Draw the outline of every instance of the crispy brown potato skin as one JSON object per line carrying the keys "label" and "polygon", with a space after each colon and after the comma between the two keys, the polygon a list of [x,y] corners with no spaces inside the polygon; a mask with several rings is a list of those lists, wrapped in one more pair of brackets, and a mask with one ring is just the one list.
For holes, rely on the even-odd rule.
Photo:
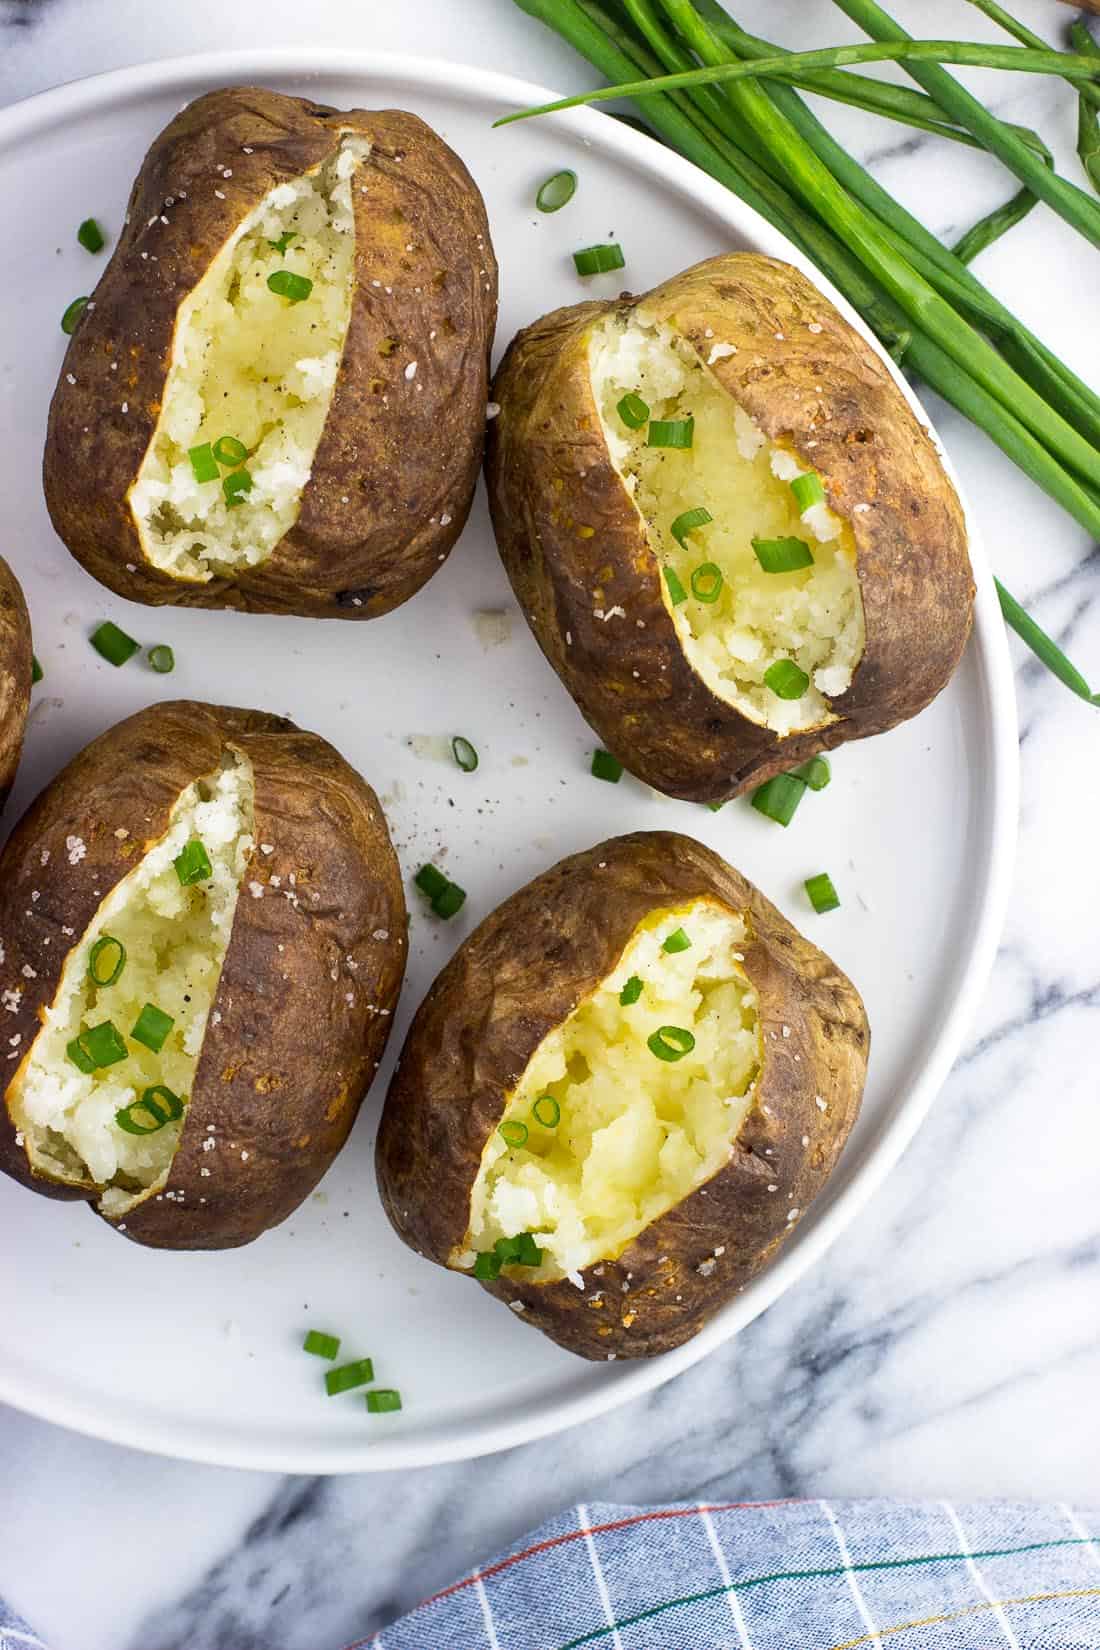
{"label": "crispy brown potato skin", "polygon": [[[544,653],[605,745],[637,776],[668,794],[694,801],[723,800],[848,739],[879,733],[916,714],[946,685],[958,662],[971,625],[973,589],[962,508],[931,443],[877,355],[801,272],[757,254],[735,253],[708,259],[640,298],[581,304],[554,312],[518,334],[498,370],[492,393],[501,410],[488,436],[487,479],[497,544],[519,602]],[[585,356],[589,326],[617,306],[627,311],[639,304],[655,319],[672,323],[707,362],[713,343],[731,343],[738,352],[709,366],[716,380],[772,439],[788,441],[821,475],[832,510],[852,524],[866,624],[866,648],[847,693],[831,702],[838,719],[828,726],[783,737],[753,722],[714,694],[688,663],[662,596],[659,568],[640,516],[609,459]],[[602,621],[594,613],[619,605],[626,620]]]}
{"label": "crispy brown potato skin", "polygon": [[414,1019],[386,1099],[375,1159],[384,1206],[399,1235],[418,1252],[445,1266],[466,1238],[471,1191],[487,1140],[540,1042],[613,968],[638,924],[651,912],[700,896],[716,899],[748,917],[752,938],[744,949],[744,970],[758,992],[765,1058],[752,1105],[727,1166],[642,1232],[620,1255],[585,1270],[583,1292],[567,1281],[533,1285],[517,1267],[483,1286],[503,1301],[522,1304],[521,1317],[570,1350],[592,1359],[647,1357],[686,1341],[769,1260],[826,1182],[859,1111],[870,1035],[862,1002],[851,982],[740,874],[700,843],[676,833],[654,832],[617,837],[559,863],[506,900],[470,936],[436,980]]}
{"label": "crispy brown potato skin", "polygon": [[[437,570],[466,522],[481,462],[489,359],[495,326],[497,273],[482,196],[460,160],[426,124],[405,111],[338,111],[260,88],[230,88],[202,96],[182,111],[154,141],[133,188],[126,228],[68,347],[51,407],[44,463],[45,496],[54,526],[75,557],[99,580],[128,600],[349,619],[375,618],[408,600]],[[343,360],[298,519],[263,565],[201,584],[172,578],[145,559],[126,498],[158,422],[178,309],[237,225],[274,186],[318,167],[334,153],[342,129],[366,135],[373,147],[352,188],[356,219],[356,284]],[[401,346],[385,357],[379,346],[395,337]],[[404,368],[416,359],[416,379],[406,380]]]}
{"label": "crispy brown potato skin", "polygon": [[[138,1243],[176,1249],[225,1248],[247,1243],[291,1214],[314,1187],[343,1145],[384,1050],[405,967],[407,923],[401,876],[380,805],[371,789],[325,740],[265,713],[177,700],[154,705],[114,727],[81,752],[30,807],[0,858],[1,993],[18,993],[18,1010],[4,1015],[5,1040],[17,1034],[28,1052],[46,1006],[53,1000],[68,951],[82,936],[105,898],[167,827],[169,814],[183,787],[216,769],[226,746],[243,751],[254,771],[256,847],[245,877],[177,1151],[164,1192],[130,1210],[116,1227]],[[93,1198],[93,1185],[60,1185],[32,1174],[6,1107],[0,1108],[0,1168],[46,1196]],[[202,1149],[212,1132],[215,1149]]]}
{"label": "crispy brown potato skin", "polygon": [[20,585],[8,564],[0,557],[0,811],[4,805],[15,777],[21,751],[30,698],[32,666],[32,642],[30,620]]}

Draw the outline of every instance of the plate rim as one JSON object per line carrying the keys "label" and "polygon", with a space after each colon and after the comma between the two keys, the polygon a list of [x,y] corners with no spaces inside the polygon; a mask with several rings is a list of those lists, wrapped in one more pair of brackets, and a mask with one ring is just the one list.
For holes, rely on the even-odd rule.
{"label": "plate rim", "polygon": [[[944,1084],[987,983],[1007,912],[1018,830],[1019,758],[1015,688],[1009,649],[982,536],[957,472],[919,398],[849,303],[815,267],[756,211],[682,156],[593,108],[579,107],[545,118],[721,219],[754,246],[801,268],[871,345],[930,434],[963,506],[977,591],[971,647],[977,650],[991,768],[984,872],[967,959],[928,1055],[848,1183],[761,1275],[716,1314],[692,1340],[659,1358],[622,1364],[604,1384],[548,1405],[536,1416],[473,1425],[444,1422],[420,1435],[352,1443],[335,1435],[331,1447],[261,1440],[259,1448],[177,1420],[150,1427],[66,1395],[35,1394],[0,1362],[0,1401],[31,1415],[111,1443],[196,1463],[284,1473],[334,1474],[439,1465],[487,1455],[560,1432],[609,1412],[667,1382],[740,1332],[816,1264],[881,1186],[910,1143]],[[282,47],[193,53],[156,59],[64,82],[0,109],[0,158],[47,126],[58,125],[135,95],[158,96],[175,87],[188,99],[216,85],[292,79],[304,84],[329,76],[363,78],[365,90],[400,81],[471,100],[499,101],[503,110],[552,100],[560,94],[531,82],[478,67],[405,52],[373,52],[338,47]]]}

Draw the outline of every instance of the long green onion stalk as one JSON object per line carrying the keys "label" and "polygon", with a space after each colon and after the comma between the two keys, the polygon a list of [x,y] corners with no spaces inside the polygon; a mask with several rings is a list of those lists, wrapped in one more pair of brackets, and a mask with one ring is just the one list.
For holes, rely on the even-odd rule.
{"label": "long green onion stalk", "polygon": [[[790,53],[743,31],[716,0],[514,0],[579,50],[610,83],[603,89],[504,117],[497,124],[582,104],[632,97],[649,129],[742,198],[799,247],[841,290],[892,354],[983,430],[1087,531],[1100,541],[1100,398],[977,280],[969,261],[1042,200],[1100,247],[1100,202],[1055,172],[1049,151],[1036,134],[996,119],[941,67],[945,63],[1033,70],[1070,80],[1091,117],[1100,98],[1100,56],[1086,30],[1075,32],[1073,53],[1055,51],[1032,35],[1017,47],[911,40],[873,0],[836,0],[837,6],[874,36],[874,44]],[[851,158],[804,102],[799,87],[860,107],[989,151],[1001,158],[1024,187],[949,250]],[[1097,704],[1084,678],[1004,587],[997,583],[1003,616],[1041,661],[1077,695]],[[882,85],[844,68],[867,61],[899,61],[924,91]],[[1004,27],[1011,21],[994,0],[970,1]],[[1094,148],[1086,135],[1080,155],[1100,157],[1100,132]]]}

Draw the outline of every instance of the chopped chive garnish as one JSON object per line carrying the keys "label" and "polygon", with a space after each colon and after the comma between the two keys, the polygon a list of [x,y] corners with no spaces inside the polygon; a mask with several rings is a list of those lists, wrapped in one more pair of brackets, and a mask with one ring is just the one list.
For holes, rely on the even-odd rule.
{"label": "chopped chive garnish", "polygon": [[82,1046],[79,1037],[67,1043],[66,1054],[71,1063],[79,1069],[82,1073],[90,1075],[96,1070],[96,1063],[86,1052]]}
{"label": "chopped chive garnish", "polygon": [[90,638],[91,644],[99,654],[114,666],[119,667],[126,663],[140,648],[140,644],[109,620],[96,627]]}
{"label": "chopped chive garnish", "polygon": [[108,1020],[80,1033],[77,1040],[86,1056],[93,1062],[93,1069],[108,1066],[126,1059],[128,1052],[125,1042],[112,1021]]}
{"label": "chopped chive garnish", "polygon": [[676,1063],[695,1048],[695,1039],[693,1034],[685,1028],[673,1026],[662,1026],[647,1039],[647,1045],[652,1053],[658,1058],[669,1063]]}
{"label": "chopped chive garnish", "polygon": [[813,470],[791,480],[790,486],[800,515],[813,506],[825,502],[825,491],[819,475]]}
{"label": "chopped chive garnish", "polygon": [[717,564],[711,562],[701,564],[691,574],[691,590],[694,597],[705,604],[712,604],[718,600],[724,585],[724,576]]}
{"label": "chopped chive garnish", "polygon": [[752,806],[767,817],[785,827],[789,824],[806,791],[806,783],[795,774],[778,774],[769,779],[754,792],[750,802]]}
{"label": "chopped chive garnish", "polygon": [[160,1052],[175,1022],[173,1017],[165,1013],[153,1004],[145,1003],[131,1031],[131,1038],[154,1052]]}
{"label": "chopped chive garnish", "polygon": [[705,507],[700,506],[685,511],[675,518],[671,524],[670,530],[672,535],[682,547],[687,534],[702,526],[712,523],[713,519],[710,513]]}
{"label": "chopped chive garnish", "polygon": [[625,267],[625,260],[620,243],[601,243],[574,252],[573,258],[577,273],[583,277],[612,271]]}
{"label": "chopped chive garnish", "polygon": [[499,1277],[502,1263],[500,1257],[494,1251],[479,1252],[476,1256],[473,1268],[473,1277],[485,1281],[495,1280]]}
{"label": "chopped chive garnish", "polygon": [[184,886],[192,885],[211,878],[213,868],[203,842],[197,837],[189,840],[173,862],[180,884]]}
{"label": "chopped chive garnish", "polygon": [[447,887],[432,899],[431,908],[435,915],[445,920],[449,920],[460,910],[466,899],[466,891],[453,882],[448,882]]}
{"label": "chopped chive garnish", "polygon": [[809,688],[809,676],[791,659],[781,659],[773,662],[764,673],[764,684],[779,698],[792,701],[800,699]]}
{"label": "chopped chive garnish", "polygon": [[553,1129],[557,1127],[560,1121],[561,1113],[560,1104],[552,1094],[544,1093],[535,1100],[532,1109],[532,1113],[536,1121],[544,1128]]}
{"label": "chopped chive garnish", "polygon": [[520,1252],[520,1240],[519,1235],[508,1237],[503,1237],[495,1241],[493,1252],[503,1265],[517,1262]]}
{"label": "chopped chive garnish", "polygon": [[[146,1089],[140,1099],[117,1111],[115,1117],[116,1124],[125,1132],[137,1135],[146,1135],[156,1133],[170,1121],[177,1120],[183,1115],[183,1104],[179,1096],[164,1085],[157,1084]],[[147,1123],[139,1114],[143,1111],[151,1121]]]}
{"label": "chopped chive garnish", "polygon": [[619,995],[620,1006],[630,1006],[637,1002],[641,996],[643,989],[643,983],[640,977],[633,975],[626,982]]}
{"label": "chopped chive garnish", "polygon": [[374,1377],[372,1360],[366,1357],[325,1373],[325,1383],[327,1395],[335,1395],[370,1383]]}
{"label": "chopped chive garnish", "polygon": [[462,771],[469,773],[475,772],[479,764],[478,752],[471,742],[462,736],[455,736],[451,742],[452,753],[456,763]]}
{"label": "chopped chive garnish", "polygon": [[431,864],[424,866],[419,870],[414,878],[415,885],[430,898],[435,898],[443,892],[448,885],[448,878]]}
{"label": "chopped chive garnish", "polygon": [[341,1343],[340,1338],[327,1333],[311,1330],[305,1336],[303,1342],[303,1350],[311,1354],[331,1361],[338,1355]]}
{"label": "chopped chive garnish", "polygon": [[253,489],[253,479],[249,470],[241,468],[224,477],[222,484],[223,491],[228,507],[232,508],[243,504],[245,495]]}
{"label": "chopped chive garnish", "polygon": [[71,301],[64,311],[60,322],[61,330],[67,335],[71,335],[74,331],[81,314],[90,300],[86,296],[80,296]]}
{"label": "chopped chive garnish", "polygon": [[373,1413],[387,1413],[399,1411],[403,1408],[400,1393],[397,1389],[384,1389],[380,1388],[371,1390],[365,1394],[365,1401],[368,1412]]}
{"label": "chopped chive garnish", "polygon": [[214,444],[212,450],[213,456],[221,466],[232,467],[242,465],[248,456],[248,450],[244,443],[232,435],[223,435]]}
{"label": "chopped chive garnish", "polygon": [[610,783],[618,783],[624,770],[622,764],[612,754],[601,748],[597,748],[592,755],[590,771],[593,776]]}
{"label": "chopped chive garnish", "polygon": [[814,559],[810,546],[798,537],[783,537],[775,539],[752,538],[752,545],[760,565],[765,572],[779,574],[801,569],[813,565]]}
{"label": "chopped chive garnish", "polygon": [[694,417],[684,419],[668,420],[651,420],[648,432],[647,445],[651,447],[687,450],[693,447]]}
{"label": "chopped chive garnish", "polygon": [[313,289],[313,280],[286,269],[282,269],[271,274],[267,280],[267,286],[274,293],[295,303],[308,299]]}
{"label": "chopped chive garnish", "polygon": [[675,570],[670,566],[663,567],[663,573],[671,604],[676,607],[687,600],[687,593]]}
{"label": "chopped chive garnish", "polygon": [[827,787],[831,779],[831,766],[828,759],[822,755],[815,755],[806,763],[794,771],[794,776],[802,780],[810,790],[817,792]]}
{"label": "chopped chive garnish", "polygon": [[154,672],[161,674],[171,673],[174,669],[175,663],[174,652],[169,644],[156,644],[148,650],[148,657],[149,663]]}
{"label": "chopped chive garnish", "polygon": [[220,471],[210,443],[204,443],[190,449],[188,454],[195,480],[201,483],[219,479]]}
{"label": "chopped chive garnish", "polygon": [[831,878],[827,873],[820,873],[806,880],[804,886],[816,912],[822,914],[839,907],[841,903]]}
{"label": "chopped chive garnish", "polygon": [[577,187],[577,175],[572,169],[563,169],[545,180],[538,190],[536,197],[536,207],[545,214],[558,211],[572,199]]}
{"label": "chopped chive garnish", "polygon": [[509,1147],[518,1149],[525,1145],[529,1136],[528,1126],[520,1121],[506,1121],[501,1124],[498,1131]]}
{"label": "chopped chive garnish", "polygon": [[80,245],[90,253],[95,254],[102,250],[106,243],[106,239],[100,226],[94,218],[88,218],[79,225],[77,233],[77,239]]}
{"label": "chopped chive garnish", "polygon": [[291,241],[296,238],[296,232],[290,231],[284,231],[276,240],[269,239],[267,244],[282,255],[286,250]]}
{"label": "chopped chive garnish", "polygon": [[667,936],[662,945],[662,949],[665,953],[672,954],[683,952],[691,947],[691,941],[681,926]]}
{"label": "chopped chive garnish", "polygon": [[618,401],[617,410],[623,423],[630,429],[639,429],[645,425],[650,415],[650,407],[637,393],[629,392]]}
{"label": "chopped chive garnish", "polygon": [[89,954],[88,975],[97,987],[108,987],[114,985],[122,974],[126,961],[126,948],[117,938],[105,934],[94,943]]}
{"label": "chopped chive garnish", "polygon": [[725,802],[713,802],[705,804],[706,808],[713,813],[720,812],[725,805]]}
{"label": "chopped chive garnish", "polygon": [[32,655],[32,665],[31,680],[33,686],[44,679],[44,672],[37,655]]}
{"label": "chopped chive garnish", "polygon": [[518,1235],[516,1242],[517,1247],[515,1264],[534,1267],[542,1264],[543,1252],[530,1232],[525,1232]]}

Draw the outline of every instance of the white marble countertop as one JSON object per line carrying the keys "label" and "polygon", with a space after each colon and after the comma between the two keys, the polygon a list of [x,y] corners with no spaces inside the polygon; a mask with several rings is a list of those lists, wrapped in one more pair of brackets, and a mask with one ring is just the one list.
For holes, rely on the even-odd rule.
{"label": "white marble countertop", "polygon": [[[1100,880],[1094,875],[1098,713],[1072,698],[1015,646],[1023,760],[1022,826],[1015,894],[997,967],[968,1047],[929,1120],[888,1184],[817,1269],[733,1343],[659,1392],[579,1431],[488,1460],[384,1477],[288,1480],[160,1460],[114,1448],[0,1409],[0,1587],[58,1650],[311,1650],[359,1639],[567,1501],[866,1494],[1096,1498],[1099,1480],[1100,1114],[1092,1046],[1100,1003]],[[187,0],[0,0],[0,101],[116,65],[216,47],[309,43],[416,50],[574,89],[590,82],[584,64],[505,0]],[[1100,679],[1100,550],[957,416],[929,402],[979,514],[994,565],[1094,679]],[[1041,207],[981,262],[985,280],[1086,377],[1100,383],[1097,254]],[[994,162],[830,105],[834,128],[931,227],[949,238],[1013,188]],[[1056,81],[976,77],[999,111],[1040,127],[1073,177],[1073,101]],[[825,0],[741,0],[740,20],[786,42],[823,43],[854,35]],[[959,0],[895,0],[894,11],[923,36],[990,37],[992,30]],[[1072,15],[1049,0],[1012,0],[1015,13],[1048,34]]]}

